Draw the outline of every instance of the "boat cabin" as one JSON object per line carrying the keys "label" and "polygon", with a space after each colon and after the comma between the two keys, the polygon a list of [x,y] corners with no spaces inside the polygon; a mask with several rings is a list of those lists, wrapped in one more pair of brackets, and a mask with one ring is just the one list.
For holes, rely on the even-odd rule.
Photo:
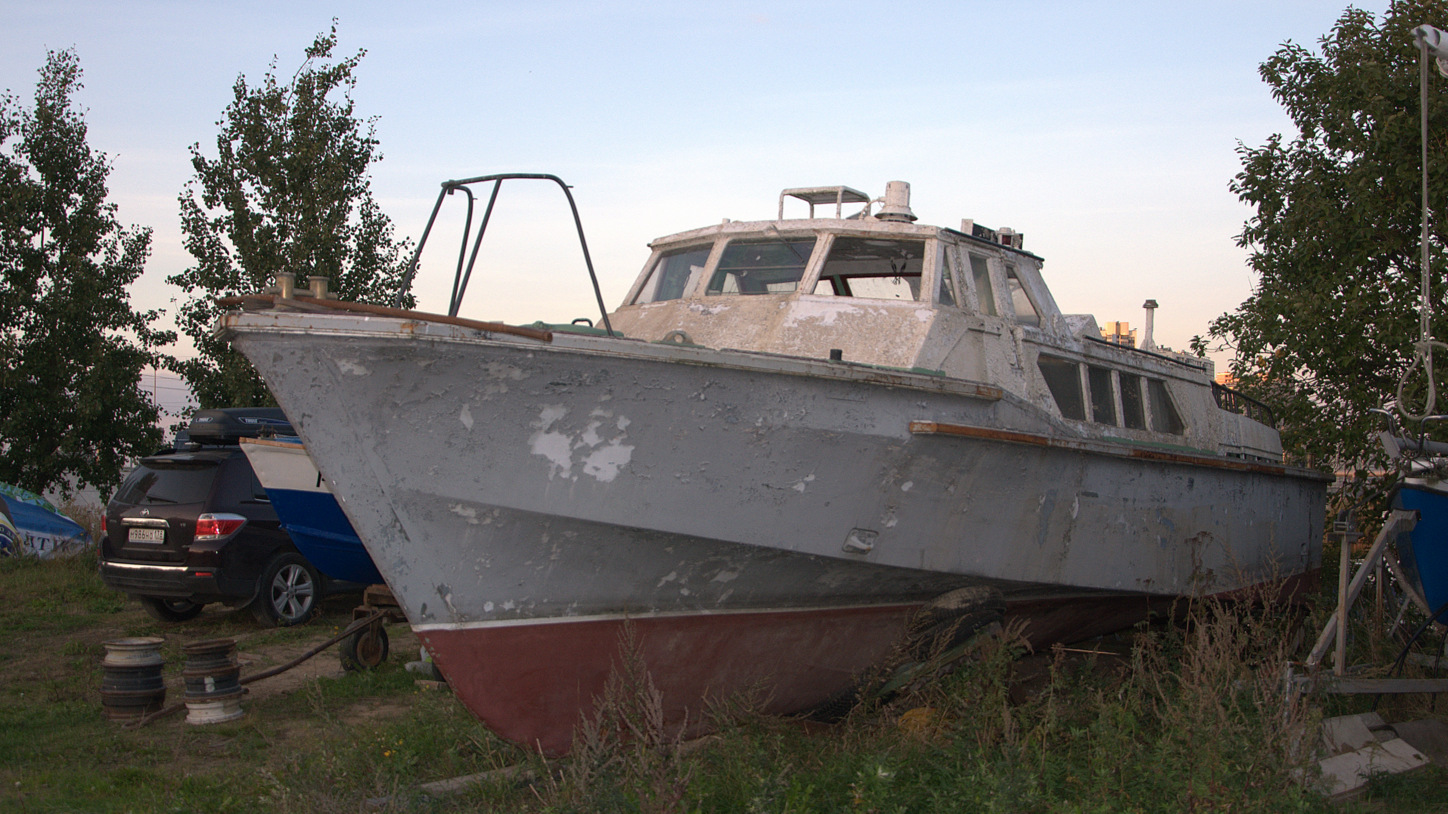
{"label": "boat cabin", "polygon": [[[990,384],[1051,414],[1060,429],[1078,436],[1123,439],[1265,460],[1281,460],[1277,433],[1243,409],[1244,400],[1225,397],[1212,381],[1211,361],[1120,346],[1103,340],[1094,316],[1062,314],[1041,275],[1042,259],[1023,248],[1023,236],[1010,229],[990,229],[965,219],[958,230],[919,224],[909,205],[909,185],[896,181],[879,201],[847,186],[788,189],[781,192],[778,218],[772,221],[724,222],[655,240],[650,259],[610,321],[625,336],[881,367]],[[805,210],[804,217],[786,218],[786,204]]]}

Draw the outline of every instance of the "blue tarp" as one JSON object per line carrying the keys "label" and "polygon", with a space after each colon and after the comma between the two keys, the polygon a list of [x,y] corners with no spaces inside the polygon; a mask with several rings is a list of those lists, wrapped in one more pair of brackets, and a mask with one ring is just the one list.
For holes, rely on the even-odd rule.
{"label": "blue tarp", "polygon": [[[60,553],[72,553],[91,545],[91,539],[84,527],[62,514],[44,498],[9,484],[0,484],[0,499],[4,502],[14,526],[14,536],[8,528],[0,528],[0,556],[29,554],[47,557]],[[4,520],[0,518],[0,527],[5,526]]]}

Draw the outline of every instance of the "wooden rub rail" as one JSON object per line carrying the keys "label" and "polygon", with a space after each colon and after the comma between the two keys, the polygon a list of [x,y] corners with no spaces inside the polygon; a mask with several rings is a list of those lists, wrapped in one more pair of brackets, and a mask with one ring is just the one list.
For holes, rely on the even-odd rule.
{"label": "wooden rub rail", "polygon": [[1273,475],[1289,474],[1289,467],[1267,463],[1239,460],[1202,454],[1143,448],[1106,442],[1059,438],[1031,433],[926,421],[912,421],[909,425],[910,433],[920,435],[941,435],[1029,445],[1142,460],[1182,464],[1235,471],[1242,471]]}
{"label": "wooden rub rail", "polygon": [[[494,333],[509,334],[551,343],[553,338],[552,331],[463,318],[384,306],[295,295],[282,301],[286,302],[349,312],[457,326]],[[223,307],[238,306],[276,305],[279,298],[273,294],[249,294],[218,299],[217,303]]]}

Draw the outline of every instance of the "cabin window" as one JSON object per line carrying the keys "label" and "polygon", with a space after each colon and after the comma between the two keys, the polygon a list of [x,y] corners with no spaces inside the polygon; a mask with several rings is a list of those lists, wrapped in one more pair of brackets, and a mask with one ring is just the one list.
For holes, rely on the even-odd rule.
{"label": "cabin window", "polygon": [[707,288],[706,295],[739,294],[746,295],[788,293],[796,290],[816,241],[812,238],[778,239],[760,242],[732,241],[722,253],[718,267]]}
{"label": "cabin window", "polygon": [[998,315],[987,259],[981,256],[972,254],[970,257],[972,276],[980,308],[983,313],[993,316]]}
{"label": "cabin window", "polygon": [[1153,431],[1179,435],[1184,433],[1184,426],[1179,414],[1173,404],[1168,390],[1164,381],[1156,379],[1147,379],[1147,387],[1151,412],[1151,423]]}
{"label": "cabin window", "polygon": [[1091,398],[1092,410],[1092,420],[1096,423],[1111,425],[1116,425],[1116,410],[1112,384],[1112,370],[1088,365],[1088,380]]}
{"label": "cabin window", "polygon": [[1038,367],[1062,416],[1069,419],[1084,420],[1086,416],[1078,363],[1068,360],[1043,355],[1038,358]]}
{"label": "cabin window", "polygon": [[877,299],[919,300],[924,256],[924,242],[865,238],[837,237],[833,242],[814,290],[815,294]]}
{"label": "cabin window", "polygon": [[953,253],[948,251],[942,246],[937,255],[940,281],[938,299],[940,305],[955,306],[959,301],[955,291],[955,285],[953,281]]}
{"label": "cabin window", "polygon": [[1140,376],[1123,372],[1118,374],[1120,387],[1123,423],[1127,429],[1144,430],[1147,428],[1142,396],[1142,381]]}
{"label": "cabin window", "polygon": [[702,275],[710,252],[710,246],[669,251],[660,256],[635,302],[641,303],[680,299]]}
{"label": "cabin window", "polygon": [[1015,266],[1006,265],[1008,287],[1015,315],[1016,321],[1021,324],[1039,327],[1040,323],[1039,314],[1030,299],[1018,277]]}

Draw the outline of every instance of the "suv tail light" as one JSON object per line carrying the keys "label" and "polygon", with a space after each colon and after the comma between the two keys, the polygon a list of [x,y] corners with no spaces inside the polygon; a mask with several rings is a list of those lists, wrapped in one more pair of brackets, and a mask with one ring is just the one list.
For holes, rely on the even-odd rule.
{"label": "suv tail light", "polygon": [[225,513],[205,513],[198,516],[194,538],[197,541],[207,541],[223,539],[239,531],[246,523],[247,519],[241,515]]}

